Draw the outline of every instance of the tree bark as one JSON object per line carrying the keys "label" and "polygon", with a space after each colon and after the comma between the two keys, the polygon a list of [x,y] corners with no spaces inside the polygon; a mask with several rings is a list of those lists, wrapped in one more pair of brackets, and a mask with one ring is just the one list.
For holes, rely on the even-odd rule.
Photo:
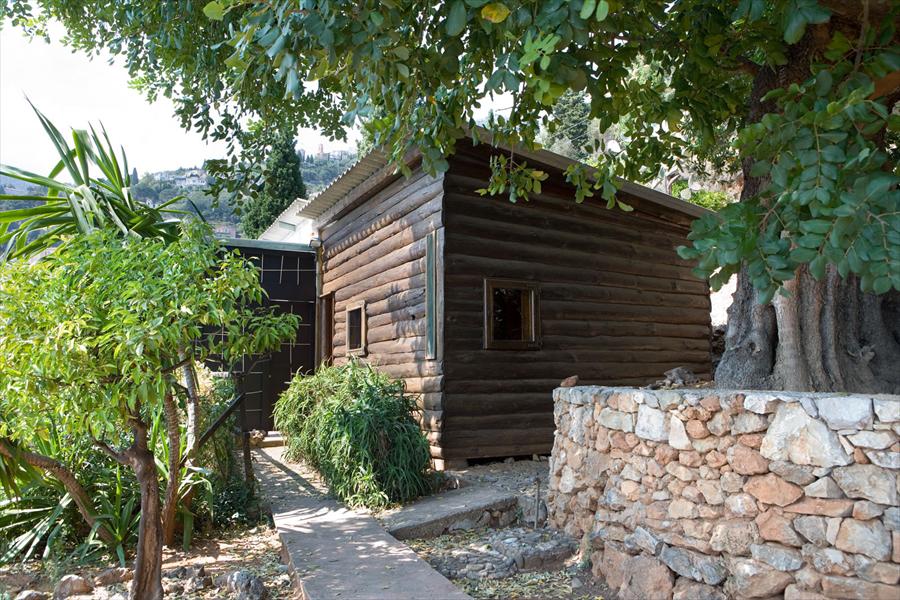
{"label": "tree bark", "polygon": [[[760,305],[745,269],[739,273],[733,304],[729,309],[725,351],[716,371],[716,384],[725,388],[782,389],[805,391],[847,391],[877,393],[900,393],[900,293],[892,291],[880,296],[862,293],[854,275],[843,280],[831,265],[822,281],[817,281],[802,267],[784,287],[789,296],[777,295],[769,305]],[[787,64],[775,70],[762,68],[754,78],[748,113],[749,122],[755,122],[775,108],[762,102],[762,98],[769,90],[807,79],[813,59],[831,37],[831,30],[824,26],[811,27],[802,41],[789,49]],[[762,188],[764,180],[750,176],[751,157],[743,161],[744,186],[741,201],[754,197]]]}
{"label": "tree bark", "polygon": [[159,483],[153,454],[148,447],[147,434],[147,427],[137,414],[132,416],[134,439],[133,445],[124,453],[134,471],[140,487],[141,497],[141,512],[134,575],[129,597],[132,600],[161,600],[163,596],[161,580],[162,544],[161,510],[159,495]]}
{"label": "tree bark", "polygon": [[169,475],[165,493],[165,499],[162,510],[162,534],[165,545],[172,547],[174,543],[178,502],[178,493],[180,485],[180,426],[178,416],[177,406],[171,393],[167,393],[163,405],[169,448],[168,467]]}
{"label": "tree bark", "polygon": [[[10,442],[0,439],[0,454],[11,459],[19,459],[32,466],[48,472],[61,482],[67,491],[72,497],[80,514],[89,527],[94,528],[97,522],[92,503],[86,491],[71,471],[58,461],[52,458],[36,453],[13,447]],[[112,546],[116,541],[106,526],[102,525],[97,528],[97,534],[104,543]]]}

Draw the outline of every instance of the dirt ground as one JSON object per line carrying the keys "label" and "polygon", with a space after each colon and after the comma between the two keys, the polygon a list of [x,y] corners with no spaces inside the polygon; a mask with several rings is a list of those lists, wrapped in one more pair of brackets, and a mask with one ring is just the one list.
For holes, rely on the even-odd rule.
{"label": "dirt ground", "polygon": [[[239,529],[218,533],[214,539],[196,540],[189,553],[165,549],[163,569],[164,573],[180,567],[204,567],[207,574],[213,578],[239,570],[246,570],[262,578],[271,600],[292,600],[299,597],[292,588],[286,568],[281,564],[278,539],[273,529],[261,525],[256,527]],[[56,581],[65,574],[75,573],[91,580],[99,573],[115,564],[97,564],[86,566],[45,564],[37,560],[0,568],[0,600],[12,599],[21,591],[26,589],[51,592]],[[214,585],[204,590],[191,593],[166,593],[167,598],[198,600],[229,598],[232,594]],[[97,600],[109,598],[117,592],[127,594],[127,584],[118,584],[104,588],[97,588],[92,595],[77,596],[84,600],[91,598]]]}

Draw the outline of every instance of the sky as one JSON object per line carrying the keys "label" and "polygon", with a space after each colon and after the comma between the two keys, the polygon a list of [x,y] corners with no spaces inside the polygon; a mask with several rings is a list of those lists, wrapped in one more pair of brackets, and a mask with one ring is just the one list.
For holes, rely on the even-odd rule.
{"label": "sky", "polygon": [[[224,144],[206,144],[198,133],[184,131],[174,115],[173,103],[164,97],[151,104],[138,92],[130,88],[128,73],[121,64],[109,64],[107,55],[91,58],[81,53],[75,54],[59,42],[63,32],[60,26],[51,30],[52,43],[48,44],[40,39],[30,40],[17,29],[5,22],[0,30],[0,163],[44,174],[57,162],[55,151],[27,102],[26,96],[62,131],[72,128],[85,128],[88,123],[104,125],[114,145],[125,147],[130,165],[135,166],[140,174],[201,165],[206,159],[225,156]],[[326,151],[355,148],[355,143],[333,142],[313,130],[303,129],[298,134],[298,148],[315,153],[321,143]]]}

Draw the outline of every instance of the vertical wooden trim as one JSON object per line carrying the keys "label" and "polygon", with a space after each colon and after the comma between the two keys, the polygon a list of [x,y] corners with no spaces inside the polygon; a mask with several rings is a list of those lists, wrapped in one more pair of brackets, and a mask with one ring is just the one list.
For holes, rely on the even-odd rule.
{"label": "vertical wooden trim", "polygon": [[333,342],[334,334],[334,312],[335,302],[334,293],[331,293],[320,296],[319,301],[319,312],[317,321],[319,329],[317,338],[318,342],[317,362],[317,366],[324,364],[328,365],[332,363],[334,355],[334,346]]}
{"label": "vertical wooden trim", "polygon": [[436,260],[435,295],[435,316],[436,334],[435,338],[436,348],[436,360],[443,360],[445,316],[444,303],[445,281],[444,282],[445,272],[444,254],[445,252],[445,230],[443,226],[436,230],[436,249],[435,256]]}
{"label": "vertical wooden trim", "polygon": [[437,292],[436,271],[436,232],[432,231],[426,235],[426,245],[425,249],[426,267],[425,290],[426,314],[426,359],[433,360],[437,357],[436,296]]}

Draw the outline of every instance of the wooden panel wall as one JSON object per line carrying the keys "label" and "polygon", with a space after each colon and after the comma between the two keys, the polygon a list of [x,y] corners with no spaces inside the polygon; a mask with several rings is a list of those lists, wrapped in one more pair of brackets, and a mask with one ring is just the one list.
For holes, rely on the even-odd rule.
{"label": "wooden panel wall", "polygon": [[[337,218],[329,221],[320,232],[324,255],[322,294],[334,293],[334,316],[333,339],[335,362],[339,364],[347,360],[345,340],[347,304],[366,301],[367,353],[362,359],[393,377],[405,380],[409,392],[420,397],[420,420],[432,441],[438,439],[441,419],[442,366],[440,353],[433,359],[427,359],[426,316],[426,238],[429,233],[442,230],[442,214],[443,180],[414,171],[409,179],[401,178],[369,198],[364,198]],[[440,448],[432,448],[433,455],[440,457]]]}
{"label": "wooden panel wall", "polygon": [[[576,373],[584,384],[643,385],[660,378],[666,370],[683,364],[702,377],[710,376],[710,302],[707,284],[692,276],[689,264],[677,257],[675,246],[685,243],[691,217],[633,197],[622,197],[636,209],[632,213],[605,209],[605,203],[595,200],[579,205],[559,172],[552,173],[540,196],[514,205],[504,198],[479,196],[476,190],[487,186],[487,151],[460,148],[445,176],[444,203],[445,247],[445,321],[443,427],[438,440],[447,458],[495,457],[549,452],[553,440],[552,390],[563,379]],[[483,278],[497,277],[537,281],[540,286],[541,349],[537,350],[483,350]]]}

